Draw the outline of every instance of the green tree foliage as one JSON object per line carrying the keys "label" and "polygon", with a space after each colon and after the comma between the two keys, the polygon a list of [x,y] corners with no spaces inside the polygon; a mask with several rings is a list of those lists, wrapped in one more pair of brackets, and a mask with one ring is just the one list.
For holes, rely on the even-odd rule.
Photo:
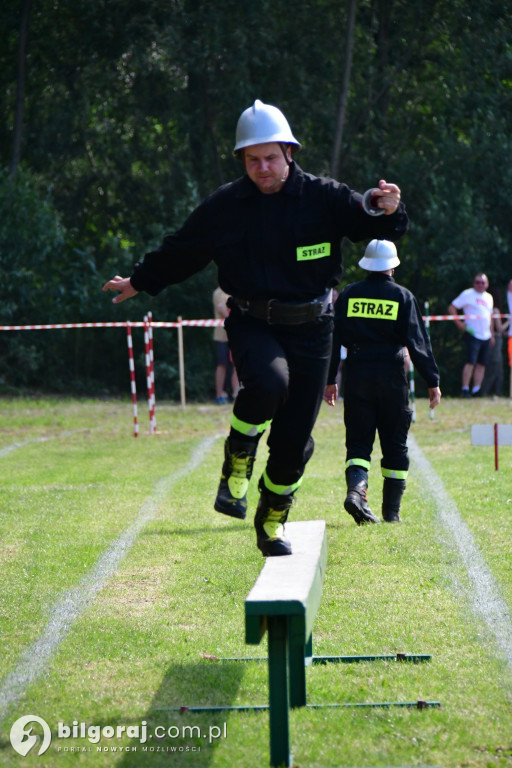
{"label": "green tree foliage", "polygon": [[[217,281],[213,267],[153,299],[144,295],[115,308],[100,288],[114,274],[129,274],[134,262],[180,224],[204,195],[242,172],[231,151],[238,114],[258,97],[283,109],[303,147],[298,159],[306,171],[328,173],[344,76],[348,4],[333,0],[304,0],[300,3],[180,0],[32,0],[28,22],[20,171],[10,186],[7,176],[13,153],[20,28],[27,0],[16,0],[1,6],[0,93],[1,240],[1,323],[139,320],[150,308],[156,320],[211,317],[211,293]],[[400,184],[411,219],[411,230],[400,246],[400,277],[435,314],[445,314],[448,303],[482,268],[502,290],[512,275],[509,201],[512,64],[510,1],[442,0],[359,0],[356,10],[351,69],[340,158],[340,179],[362,191],[383,177]],[[44,342],[0,334],[3,351],[2,378],[10,387],[25,384],[126,392],[128,377],[123,331],[47,332]],[[210,330],[186,332],[187,392],[194,397],[212,396],[214,361]],[[460,338],[450,322],[431,329],[446,391],[457,389],[462,357]],[[155,337],[161,396],[178,396],[175,333],[157,330]],[[346,245],[346,280],[357,278],[361,246]],[[15,363],[17,353],[25,358],[25,366]]]}

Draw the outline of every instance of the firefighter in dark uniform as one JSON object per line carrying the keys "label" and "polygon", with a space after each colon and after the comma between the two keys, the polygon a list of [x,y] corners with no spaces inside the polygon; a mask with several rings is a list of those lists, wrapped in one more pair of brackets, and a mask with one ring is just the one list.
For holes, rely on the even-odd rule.
{"label": "firefighter in dark uniform", "polygon": [[292,149],[299,146],[282,111],[258,100],[242,113],[237,125],[235,151],[244,165],[244,176],[219,188],[196,208],[177,232],[165,237],[158,250],[147,253],[130,278],[113,277],[103,288],[120,292],[113,301],[120,302],[143,290],[154,296],[165,287],[185,280],[213,260],[217,265],[219,286],[229,295],[230,314],[225,323],[232,356],[242,387],[234,402],[230,433],[225,443],[222,474],[214,507],[218,512],[238,518],[246,517],[246,494],[260,437],[269,428],[267,465],[259,483],[260,496],[255,519],[257,544],[264,555],[286,555],[292,551],[283,526],[314,446],[311,434],[322,401],[331,351],[333,319],[332,289],[341,278],[341,240],[346,236],[355,242],[381,236],[396,241],[407,230],[408,220],[397,186],[381,180],[378,187],[362,195],[336,181],[305,174],[292,159]]}
{"label": "firefighter in dark uniform", "polygon": [[383,479],[382,515],[385,522],[400,522],[399,511],[409,466],[407,437],[411,422],[408,385],[404,362],[406,349],[414,365],[428,386],[431,409],[440,402],[439,373],[417,301],[411,292],[393,281],[394,268],[400,263],[394,243],[384,240],[371,240],[359,265],[370,273],[362,281],[346,286],[336,302],[333,353],[324,398],[329,405],[334,405],[337,398],[337,386],[335,380],[341,344],[347,348],[347,358],[344,365],[344,418],[346,430],[346,472],[347,493],[344,506],[358,524],[380,522],[368,506],[366,495],[373,444],[378,431],[382,453],[381,468]]}

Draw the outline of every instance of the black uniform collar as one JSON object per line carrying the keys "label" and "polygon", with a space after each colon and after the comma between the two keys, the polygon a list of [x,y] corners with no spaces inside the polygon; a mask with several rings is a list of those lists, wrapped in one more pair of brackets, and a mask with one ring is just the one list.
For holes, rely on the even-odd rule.
{"label": "black uniform collar", "polygon": [[396,282],[393,276],[388,275],[381,272],[373,272],[369,271],[367,275],[366,279],[374,281],[385,281]]}
{"label": "black uniform collar", "polygon": [[[287,194],[296,196],[300,195],[302,189],[304,176],[302,169],[292,160],[289,165],[289,174],[284,186],[278,194]],[[235,183],[238,188],[236,194],[238,198],[245,198],[261,194],[256,185],[251,181],[246,174]]]}

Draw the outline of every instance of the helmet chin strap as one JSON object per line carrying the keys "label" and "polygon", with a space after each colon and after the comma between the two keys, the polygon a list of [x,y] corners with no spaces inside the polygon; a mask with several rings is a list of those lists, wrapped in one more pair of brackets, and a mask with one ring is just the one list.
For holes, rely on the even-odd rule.
{"label": "helmet chin strap", "polygon": [[291,145],[280,142],[279,145],[280,147],[286,162],[287,162],[288,166],[292,163],[291,162],[288,157],[287,153],[288,147]]}

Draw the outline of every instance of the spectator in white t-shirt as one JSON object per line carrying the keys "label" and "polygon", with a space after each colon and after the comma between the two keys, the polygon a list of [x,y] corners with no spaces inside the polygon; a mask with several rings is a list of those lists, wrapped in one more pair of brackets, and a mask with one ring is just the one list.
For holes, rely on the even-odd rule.
{"label": "spectator in white t-shirt", "polygon": [[[454,321],[457,326],[464,334],[466,345],[466,361],[462,373],[462,397],[479,396],[482,382],[491,346],[494,344],[494,327],[491,321],[493,310],[493,298],[487,290],[489,283],[487,276],[483,273],[478,273],[473,279],[473,287],[465,290],[454,299],[449,307],[450,314],[454,316]],[[475,316],[463,319],[459,317],[459,309],[465,315]],[[473,379],[473,385],[470,392],[471,379]]]}

